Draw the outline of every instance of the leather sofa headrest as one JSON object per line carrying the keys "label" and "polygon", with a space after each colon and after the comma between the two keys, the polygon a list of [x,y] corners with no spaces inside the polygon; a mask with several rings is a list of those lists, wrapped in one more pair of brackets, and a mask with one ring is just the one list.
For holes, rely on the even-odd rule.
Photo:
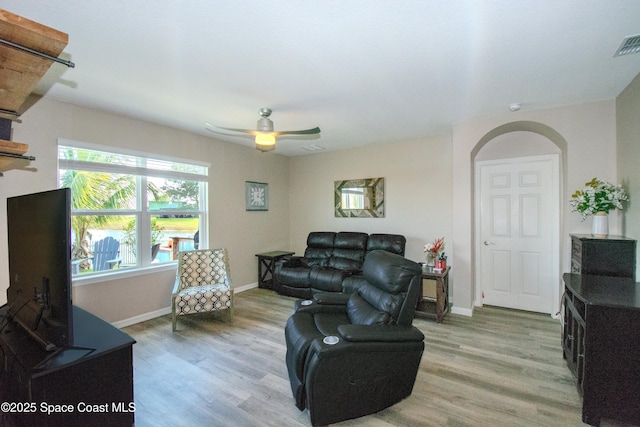
{"label": "leather sofa headrest", "polygon": [[335,232],[312,232],[308,234],[307,242],[307,246],[312,247],[329,248],[333,248],[334,243],[334,239],[336,234]]}
{"label": "leather sofa headrest", "polygon": [[375,250],[367,253],[362,269],[364,278],[371,284],[387,292],[394,293],[406,292],[413,278],[422,274],[422,269],[420,265],[399,255],[394,254],[381,250]]}
{"label": "leather sofa headrest", "polygon": [[358,249],[363,251],[366,249],[369,236],[365,233],[355,232],[340,232],[335,235],[334,241],[334,247],[342,249]]}
{"label": "leather sofa headrest", "polygon": [[406,243],[406,239],[403,235],[391,234],[370,234],[367,244],[367,251],[382,250],[404,256]]}

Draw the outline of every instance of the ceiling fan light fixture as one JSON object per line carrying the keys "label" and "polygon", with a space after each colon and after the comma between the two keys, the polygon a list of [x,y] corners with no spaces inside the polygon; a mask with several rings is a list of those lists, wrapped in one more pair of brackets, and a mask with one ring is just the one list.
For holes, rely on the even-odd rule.
{"label": "ceiling fan light fixture", "polygon": [[270,133],[261,132],[257,132],[255,138],[256,148],[262,151],[272,151],[275,147],[276,139],[274,135]]}
{"label": "ceiling fan light fixture", "polygon": [[219,130],[235,132],[252,135],[255,139],[256,149],[263,152],[274,151],[276,142],[276,136],[289,135],[312,135],[320,133],[320,128],[316,127],[311,129],[302,130],[274,131],[273,126],[273,122],[268,118],[273,111],[268,108],[263,108],[258,111],[262,119],[258,120],[256,130],[232,128],[227,127],[215,126],[209,123],[205,123],[205,128],[213,133],[221,133]]}

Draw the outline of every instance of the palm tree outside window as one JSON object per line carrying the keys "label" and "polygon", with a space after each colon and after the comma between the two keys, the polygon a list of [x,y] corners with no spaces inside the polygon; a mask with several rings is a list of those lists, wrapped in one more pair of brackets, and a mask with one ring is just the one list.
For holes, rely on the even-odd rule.
{"label": "palm tree outside window", "polygon": [[[206,201],[208,172],[207,164],[178,159],[169,161],[150,154],[113,151],[113,148],[59,140],[58,153],[59,188],[67,187],[72,189],[72,261],[74,278],[99,273],[93,264],[96,243],[109,236],[117,240],[117,255],[109,265],[108,271],[98,271],[102,274],[147,267],[174,261],[178,251],[193,249],[195,233],[206,237],[207,205]],[[199,236],[200,247],[207,243]]]}

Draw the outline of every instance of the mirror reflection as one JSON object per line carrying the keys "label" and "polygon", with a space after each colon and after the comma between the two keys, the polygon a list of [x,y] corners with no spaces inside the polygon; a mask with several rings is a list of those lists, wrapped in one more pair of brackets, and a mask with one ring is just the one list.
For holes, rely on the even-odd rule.
{"label": "mirror reflection", "polygon": [[384,178],[370,178],[355,180],[335,181],[335,217],[384,217]]}

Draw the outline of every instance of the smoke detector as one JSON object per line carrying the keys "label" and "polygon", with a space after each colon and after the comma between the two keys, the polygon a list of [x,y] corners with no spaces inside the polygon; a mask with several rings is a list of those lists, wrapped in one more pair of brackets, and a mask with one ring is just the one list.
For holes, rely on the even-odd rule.
{"label": "smoke detector", "polygon": [[630,54],[639,53],[640,51],[640,34],[637,35],[629,36],[624,39],[614,55],[614,57],[618,56],[622,56]]}

